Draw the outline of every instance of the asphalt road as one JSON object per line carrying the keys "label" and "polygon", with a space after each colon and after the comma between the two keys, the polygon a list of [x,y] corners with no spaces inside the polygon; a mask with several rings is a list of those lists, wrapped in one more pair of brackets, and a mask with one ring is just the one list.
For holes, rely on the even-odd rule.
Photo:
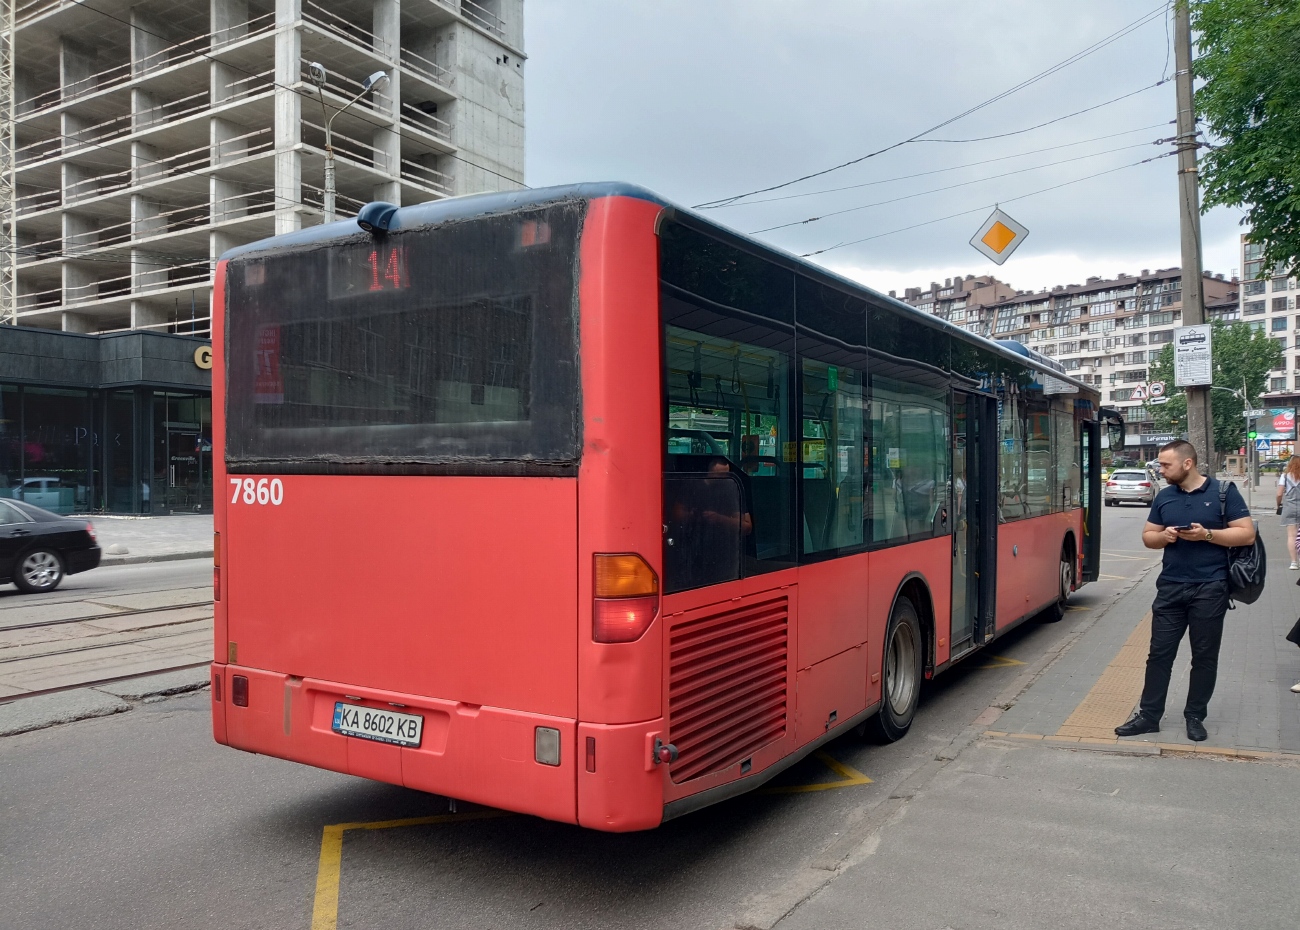
{"label": "asphalt road", "polygon": [[87,572],[67,576],[57,590],[47,595],[24,595],[12,585],[0,585],[0,623],[14,622],[19,613],[37,606],[118,595],[148,593],[204,586],[210,588],[212,581],[212,561],[204,558],[121,565],[103,566]]}
{"label": "asphalt road", "polygon": [[[463,817],[423,825],[348,831],[343,840],[337,922],[313,914],[323,829],[330,824],[374,822],[446,814],[450,805],[442,798],[230,750],[211,742],[206,692],[143,705],[129,713],[0,739],[0,887],[6,888],[3,924],[25,928],[308,928],[496,927],[613,928],[726,928],[888,796],[905,777],[939,752],[1035,662],[1070,639],[1152,562],[1137,539],[1146,508],[1104,509],[1104,578],[1076,594],[1066,620],[1056,624],[1028,624],[928,686],[913,731],[900,743],[877,747],[846,737],[827,747],[830,757],[871,779],[870,783],[806,792],[754,793],[639,834],[607,835],[521,816]],[[72,583],[145,587],[188,582],[186,562],[104,569]],[[852,781],[812,756],[780,778],[775,788]]]}

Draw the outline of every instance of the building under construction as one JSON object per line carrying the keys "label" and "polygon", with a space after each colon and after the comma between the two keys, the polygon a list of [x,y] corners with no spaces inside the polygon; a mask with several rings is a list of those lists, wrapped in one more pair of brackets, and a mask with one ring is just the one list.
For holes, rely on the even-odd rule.
{"label": "building under construction", "polygon": [[[331,119],[339,217],[374,199],[406,204],[466,193],[519,187],[523,184],[524,110],[523,0],[94,0],[0,0],[6,22],[0,52],[0,218],[5,240],[0,256],[0,320],[18,328],[0,327],[0,497],[39,487],[60,510],[156,511],[210,506],[208,371],[186,360],[210,335],[211,271],[221,253],[235,245],[323,222],[326,124]],[[363,82],[380,71],[386,78],[370,91]],[[168,340],[197,339],[189,349]]]}

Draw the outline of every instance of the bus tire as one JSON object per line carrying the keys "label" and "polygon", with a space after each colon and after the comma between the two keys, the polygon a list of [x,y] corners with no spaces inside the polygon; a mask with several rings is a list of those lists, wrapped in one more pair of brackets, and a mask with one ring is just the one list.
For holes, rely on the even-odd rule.
{"label": "bus tire", "polygon": [[1062,547],[1058,572],[1059,581],[1057,598],[1054,604],[1045,611],[1042,617],[1048,622],[1057,622],[1063,619],[1068,608],[1068,598],[1074,587],[1075,561],[1068,543]]}
{"label": "bus tire", "polygon": [[906,735],[912,723],[919,701],[923,671],[924,650],[921,625],[915,606],[908,597],[900,597],[895,604],[886,633],[882,679],[882,701],[880,711],[867,723],[867,736],[879,742],[894,742]]}

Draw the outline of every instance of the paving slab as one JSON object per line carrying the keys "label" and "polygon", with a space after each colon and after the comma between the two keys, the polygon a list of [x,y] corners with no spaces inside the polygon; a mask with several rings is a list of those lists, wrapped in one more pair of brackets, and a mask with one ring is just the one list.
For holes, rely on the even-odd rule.
{"label": "paving slab", "polygon": [[1295,819],[1287,814],[1300,794],[1300,768],[1228,759],[1148,756],[1053,749],[1038,741],[979,741],[943,770],[839,877],[777,924],[778,930],[856,930],[868,926],[905,930],[1042,930],[1095,930],[1099,925],[1167,930],[1234,927],[1291,929],[1300,910],[1300,885],[1295,880]]}

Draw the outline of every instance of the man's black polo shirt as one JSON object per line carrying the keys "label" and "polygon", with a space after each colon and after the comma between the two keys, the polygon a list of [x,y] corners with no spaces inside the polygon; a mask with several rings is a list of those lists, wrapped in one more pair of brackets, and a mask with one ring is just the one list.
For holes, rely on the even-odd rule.
{"label": "man's black polo shirt", "polygon": [[[1234,520],[1250,516],[1250,512],[1235,484],[1227,484],[1225,515],[1220,518],[1219,481],[1210,477],[1195,491],[1187,492],[1177,485],[1168,485],[1158,493],[1150,509],[1149,522],[1162,527],[1179,526],[1198,523],[1210,530],[1219,530]],[[1215,543],[1180,539],[1164,548],[1161,580],[1188,583],[1228,580],[1228,548]]]}

